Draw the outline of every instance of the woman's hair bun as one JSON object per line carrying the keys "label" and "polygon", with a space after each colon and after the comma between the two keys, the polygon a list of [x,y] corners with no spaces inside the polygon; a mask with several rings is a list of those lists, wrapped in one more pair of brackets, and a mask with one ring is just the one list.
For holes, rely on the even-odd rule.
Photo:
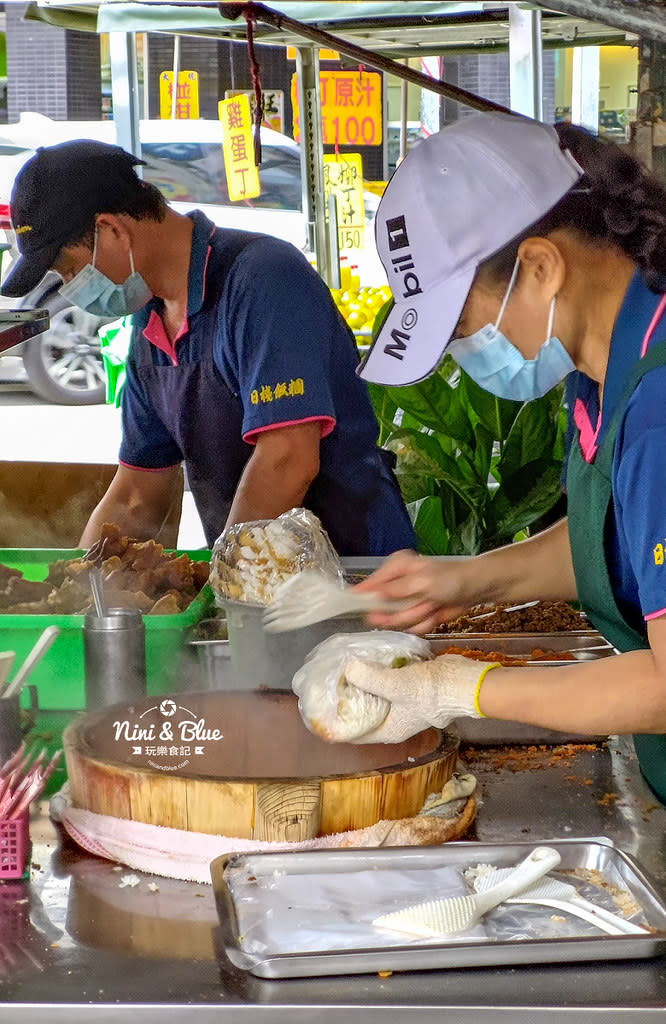
{"label": "woman's hair bun", "polygon": [[654,290],[661,291],[666,277],[666,187],[632,155],[628,148],[598,137],[581,127],[569,124],[556,124],[555,128],[562,148],[569,151],[584,171],[584,176],[556,205],[552,210],[484,264],[491,275],[507,279],[515,262],[517,250],[522,240],[531,235],[546,235],[559,228],[572,228],[592,241],[604,245],[615,244],[631,258],[641,271],[646,282]]}

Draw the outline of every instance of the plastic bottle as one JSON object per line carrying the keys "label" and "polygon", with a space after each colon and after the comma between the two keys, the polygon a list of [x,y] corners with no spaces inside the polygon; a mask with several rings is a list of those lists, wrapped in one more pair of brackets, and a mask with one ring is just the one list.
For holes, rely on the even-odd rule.
{"label": "plastic bottle", "polygon": [[350,290],[357,291],[360,287],[360,275],[358,271],[358,265],[354,264],[350,268],[350,282],[349,286]]}
{"label": "plastic bottle", "polygon": [[349,259],[345,256],[340,256],[340,288],[343,290],[349,290],[351,287],[351,271],[347,261]]}

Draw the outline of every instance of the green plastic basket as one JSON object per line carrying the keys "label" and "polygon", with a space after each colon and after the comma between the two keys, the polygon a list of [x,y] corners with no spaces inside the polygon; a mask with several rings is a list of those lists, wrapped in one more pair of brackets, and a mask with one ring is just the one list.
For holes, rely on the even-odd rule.
{"label": "green plastic basket", "polygon": [[[58,626],[61,633],[30,675],[30,682],[36,684],[40,708],[57,710],[82,709],[85,704],[83,637],[83,615],[14,614],[0,615],[0,650],[13,650],[16,655],[13,672],[17,670],[43,630],[50,625]],[[176,690],[181,669],[180,656],[188,630],[209,613],[214,601],[210,588],[206,585],[194,601],[181,614],[145,616],[147,690],[149,694],[158,694]],[[20,570],[26,579],[41,580],[47,576],[49,564],[57,560],[82,557],[83,550],[43,549],[0,549],[0,564]],[[176,551],[196,561],[209,561],[210,551],[202,549],[194,551]]]}

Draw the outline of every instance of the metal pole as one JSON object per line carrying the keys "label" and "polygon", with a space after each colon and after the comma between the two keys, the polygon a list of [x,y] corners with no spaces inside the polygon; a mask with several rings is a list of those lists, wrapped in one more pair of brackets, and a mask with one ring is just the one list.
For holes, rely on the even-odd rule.
{"label": "metal pole", "polygon": [[381,180],[387,181],[389,172],[389,141],[388,134],[389,114],[388,91],[386,77],[383,75],[382,86],[382,123],[383,127],[382,148],[382,167]]}
{"label": "metal pole", "polygon": [[599,49],[595,47],[588,48],[577,48],[573,54],[571,115],[573,123],[584,127],[597,134],[599,121]]}
{"label": "metal pole", "polygon": [[171,119],[177,119],[177,86],[180,67],[180,37],[174,34],[173,55],[173,73],[172,88],[172,100]]}
{"label": "metal pole", "polygon": [[658,101],[658,97],[653,90],[652,73],[655,45],[651,40],[641,39],[639,45],[637,112],[634,140],[634,153],[648,168],[653,169],[654,162],[653,143],[653,124],[656,115],[655,106]]}
{"label": "metal pole", "polygon": [[[401,87],[400,99],[401,103],[400,132],[400,140],[399,159],[402,160],[405,156],[407,152],[407,124],[408,102],[408,82],[402,78],[400,89]],[[404,63],[408,65],[407,58]]]}
{"label": "metal pole", "polygon": [[296,47],[297,84],[300,131],[300,152],[303,194],[303,210],[306,224],[308,248],[314,253],[318,272],[324,281],[331,286],[325,212],[323,170],[323,153],[318,52],[314,47]]}
{"label": "metal pole", "polygon": [[330,193],[328,199],[327,207],[328,213],[328,245],[329,267],[329,287],[339,289],[340,287],[340,263],[338,233],[337,204],[336,194]]}
{"label": "metal pole", "polygon": [[[117,144],[137,157],[141,157],[141,147],[139,131],[139,94],[135,38],[132,33],[110,32],[109,37],[109,47],[112,83],[112,102]],[[139,174],[141,169],[139,165],[136,169]]]}
{"label": "metal pole", "polygon": [[517,113],[539,120],[543,120],[543,76],[541,38],[541,12],[536,10],[525,10],[517,4],[512,3],[509,8],[509,50],[511,107]]}

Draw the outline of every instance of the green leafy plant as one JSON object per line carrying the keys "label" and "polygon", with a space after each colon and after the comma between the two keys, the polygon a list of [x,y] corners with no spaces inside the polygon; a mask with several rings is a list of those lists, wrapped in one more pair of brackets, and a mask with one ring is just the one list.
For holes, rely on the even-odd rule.
{"label": "green leafy plant", "polygon": [[425,554],[472,555],[501,545],[548,525],[563,514],[562,475],[567,416],[563,401],[563,384],[540,399],[522,403],[499,399],[484,391],[447,356],[434,374],[418,384],[400,388],[370,385],[371,400],[380,426],[380,444],[397,454],[396,474],[416,532],[419,550]]}

